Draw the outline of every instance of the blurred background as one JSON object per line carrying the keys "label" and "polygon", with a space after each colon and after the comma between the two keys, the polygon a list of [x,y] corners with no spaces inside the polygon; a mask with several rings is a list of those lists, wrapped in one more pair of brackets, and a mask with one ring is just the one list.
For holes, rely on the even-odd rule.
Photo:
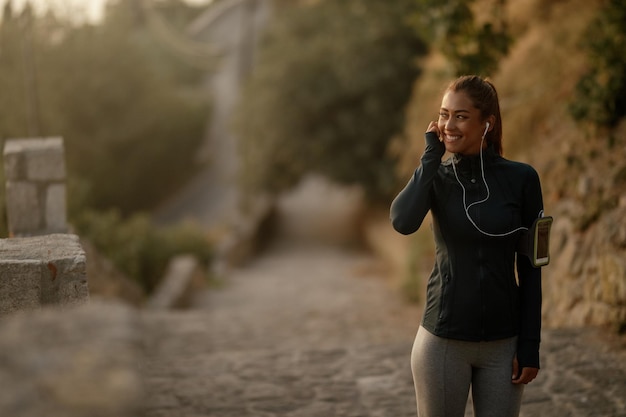
{"label": "blurred background", "polygon": [[[2,15],[0,31],[0,139],[61,136],[65,142],[68,177],[68,216],[73,228],[94,254],[112,262],[106,273],[128,281],[137,303],[154,289],[170,257],[190,252],[209,265],[232,233],[241,235],[242,224],[251,224],[246,239],[258,241],[284,234],[366,248],[386,263],[390,282],[411,301],[420,302],[432,263],[433,250],[428,227],[408,238],[395,234],[388,224],[388,205],[416,168],[423,148],[423,131],[436,116],[444,87],[458,75],[471,73],[489,77],[499,90],[503,114],[505,157],[533,164],[542,178],[546,213],[555,217],[551,249],[554,260],[545,271],[545,321],[548,326],[608,325],[619,331],[626,331],[626,75],[626,6],[622,1],[458,0],[299,0],[187,0],[0,0]],[[302,213],[318,205],[308,219],[280,217],[285,206]],[[0,222],[0,236],[7,237],[6,220]],[[6,219],[2,201],[0,215]]]}

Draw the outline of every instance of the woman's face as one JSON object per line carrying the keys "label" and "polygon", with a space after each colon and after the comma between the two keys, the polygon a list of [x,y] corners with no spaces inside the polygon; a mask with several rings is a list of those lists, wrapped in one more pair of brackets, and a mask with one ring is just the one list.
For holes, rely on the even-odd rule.
{"label": "woman's face", "polygon": [[447,91],[443,97],[438,121],[438,127],[441,133],[441,137],[447,151],[451,153],[457,153],[465,155],[474,155],[479,153],[481,144],[481,140],[486,128],[486,121],[481,120],[480,110],[476,108],[468,96],[464,91]]}

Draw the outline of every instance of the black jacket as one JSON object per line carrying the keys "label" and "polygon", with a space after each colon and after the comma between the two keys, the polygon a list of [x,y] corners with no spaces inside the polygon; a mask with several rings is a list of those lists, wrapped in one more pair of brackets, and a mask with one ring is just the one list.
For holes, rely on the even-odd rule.
{"label": "black jacket", "polygon": [[[436,336],[469,341],[486,341],[518,336],[517,356],[521,367],[539,367],[539,350],[541,319],[541,269],[532,267],[527,257],[516,254],[515,249],[521,233],[520,227],[530,227],[543,209],[540,181],[536,171],[529,165],[504,159],[488,147],[483,153],[484,175],[488,190],[483,180],[480,155],[468,157],[457,155],[441,163],[444,150],[435,133],[426,133],[426,150],[419,166],[407,185],[394,200],[391,206],[391,219],[394,229],[403,234],[410,234],[418,229],[428,211],[432,213],[432,225],[436,246],[436,261],[427,285],[427,295],[422,325]],[[457,175],[465,190],[465,194],[455,175],[452,164],[456,164]],[[493,235],[507,234],[503,236],[489,236],[478,231],[471,221],[484,232]],[[515,274],[515,265],[519,279],[519,286]],[[515,233],[505,234],[517,229]]]}

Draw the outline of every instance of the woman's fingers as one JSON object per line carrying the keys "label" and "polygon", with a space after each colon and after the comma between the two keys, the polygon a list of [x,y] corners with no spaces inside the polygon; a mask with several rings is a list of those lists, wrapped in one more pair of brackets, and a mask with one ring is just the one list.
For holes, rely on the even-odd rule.
{"label": "woman's fingers", "polygon": [[529,383],[536,378],[537,375],[539,370],[538,368],[532,368],[526,367],[521,369],[523,370],[519,376],[511,381],[515,384],[527,384]]}
{"label": "woman's fingers", "polygon": [[436,136],[440,136],[440,132],[436,121],[431,121],[427,129],[427,132],[434,132],[438,135]]}

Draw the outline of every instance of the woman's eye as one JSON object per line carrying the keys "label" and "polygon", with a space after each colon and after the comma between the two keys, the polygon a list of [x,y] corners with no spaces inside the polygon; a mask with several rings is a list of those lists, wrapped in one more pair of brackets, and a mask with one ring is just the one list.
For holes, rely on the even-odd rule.
{"label": "woman's eye", "polygon": [[447,118],[448,116],[448,115],[444,113],[440,113],[439,116],[441,118]]}

